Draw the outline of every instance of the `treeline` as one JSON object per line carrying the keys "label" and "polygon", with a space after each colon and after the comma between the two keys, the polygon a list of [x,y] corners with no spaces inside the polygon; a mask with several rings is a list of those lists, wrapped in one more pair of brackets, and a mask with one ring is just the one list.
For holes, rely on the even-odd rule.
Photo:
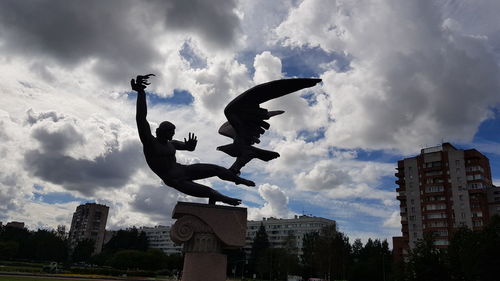
{"label": "treeline", "polygon": [[0,259],[11,259],[37,261],[53,261],[62,262],[67,260],[69,256],[68,246],[64,238],[59,235],[54,231],[43,230],[29,231],[25,228],[5,227],[0,227]]}
{"label": "treeline", "polygon": [[341,280],[360,281],[364,280],[379,281],[460,281],[475,280],[488,281],[499,280],[500,272],[500,217],[493,217],[490,224],[480,231],[475,231],[465,228],[458,229],[454,234],[447,249],[439,249],[434,245],[432,234],[426,235],[424,239],[419,241],[415,247],[404,260],[393,260],[393,255],[386,240],[370,239],[364,245],[358,238],[350,244],[349,238],[333,226],[324,228],[318,233],[310,233],[303,236],[302,243],[302,252],[299,256],[295,239],[292,234],[286,240],[282,248],[271,248],[267,234],[263,225],[259,229],[254,240],[250,257],[245,259],[244,253],[238,252],[233,252],[229,255],[228,266],[228,272],[231,276],[252,278],[254,274],[258,278],[268,280],[287,280],[288,275],[300,276],[305,280],[312,277],[330,280]]}
{"label": "treeline", "polygon": [[467,228],[460,228],[454,234],[450,242],[448,249],[444,250],[437,249],[433,243],[432,235],[428,235],[418,242],[416,246],[410,253],[407,262],[402,262],[398,265],[397,280],[420,281],[466,281],[470,280],[493,281],[499,280],[500,276],[500,216],[494,216],[486,227],[480,231],[473,231]]}
{"label": "treeline", "polygon": [[54,261],[68,265],[77,263],[83,265],[93,265],[110,267],[125,270],[140,270],[155,271],[162,270],[164,274],[174,273],[182,269],[182,259],[181,255],[167,255],[162,251],[158,249],[149,249],[147,239],[144,233],[139,231],[135,228],[124,230],[120,230],[113,236],[109,242],[105,244],[101,253],[93,256],[94,248],[94,241],[89,239],[80,241],[72,251],[69,246],[68,241],[64,236],[54,231],[44,230],[30,231],[24,228],[6,227],[0,228],[0,260],[10,260],[44,262]]}
{"label": "treeline", "polygon": [[336,230],[335,226],[329,226],[322,229],[319,233],[313,232],[304,235],[302,241],[302,254],[297,247],[297,242],[294,235],[289,235],[285,241],[283,248],[271,248],[264,226],[261,225],[254,239],[249,260],[245,262],[246,268],[230,259],[228,264],[233,267],[229,273],[238,276],[243,276],[250,278],[255,277],[266,280],[286,280],[289,275],[301,276],[304,280],[315,277],[330,280],[370,280],[374,281],[391,280],[392,255],[388,245],[387,241],[369,239],[365,245],[358,238],[351,244],[347,236]]}
{"label": "treeline", "polygon": [[162,250],[156,249],[148,249],[148,242],[144,232],[140,232],[135,228],[125,230],[120,230],[111,238],[109,242],[105,244],[101,253],[97,255],[90,257],[90,263],[102,266],[110,266],[119,269],[160,270],[164,271],[169,275],[182,270],[182,256],[179,254],[166,255]]}

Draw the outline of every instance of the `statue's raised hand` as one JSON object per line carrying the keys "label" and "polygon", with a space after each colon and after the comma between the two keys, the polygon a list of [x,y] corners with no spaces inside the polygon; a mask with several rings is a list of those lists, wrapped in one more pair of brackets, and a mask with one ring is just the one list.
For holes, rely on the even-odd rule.
{"label": "statue's raised hand", "polygon": [[135,80],[133,79],[131,79],[131,84],[132,90],[139,92],[140,91],[144,91],[148,84],[149,85],[151,84],[146,80],[148,80],[150,76],[156,76],[153,74],[148,74],[146,75],[138,75]]}
{"label": "statue's raised hand", "polygon": [[195,148],[197,144],[197,137],[193,134],[195,133],[189,133],[188,139],[187,141],[185,137],[184,140],[184,142],[185,146],[188,151],[194,151]]}

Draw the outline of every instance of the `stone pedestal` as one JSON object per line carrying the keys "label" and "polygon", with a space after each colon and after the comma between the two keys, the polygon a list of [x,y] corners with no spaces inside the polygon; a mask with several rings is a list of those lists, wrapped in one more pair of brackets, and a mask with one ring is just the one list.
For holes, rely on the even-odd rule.
{"label": "stone pedestal", "polygon": [[245,208],[222,206],[183,202],[179,202],[174,209],[172,217],[177,220],[171,229],[171,239],[176,243],[183,244],[185,256],[184,260],[182,281],[226,281],[226,276],[227,258],[222,252],[223,249],[228,249],[242,248],[245,244],[247,216],[247,211]]}

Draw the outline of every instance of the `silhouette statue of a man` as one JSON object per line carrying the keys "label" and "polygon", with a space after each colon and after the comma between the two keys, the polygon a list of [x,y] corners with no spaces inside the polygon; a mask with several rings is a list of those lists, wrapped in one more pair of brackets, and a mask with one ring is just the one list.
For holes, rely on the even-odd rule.
{"label": "silhouette statue of a man", "polygon": [[131,86],[133,90],[137,92],[136,120],[140,139],[143,145],[143,150],[146,161],[150,168],[155,173],[163,180],[165,184],[179,191],[192,196],[205,198],[209,198],[209,204],[214,204],[218,201],[232,205],[238,205],[242,202],[240,199],[228,197],[207,186],[192,181],[216,176],[223,180],[245,185],[250,186],[255,186],[254,182],[242,178],[230,170],[223,167],[212,164],[204,164],[200,163],[189,165],[178,164],[175,156],[176,150],[183,150],[194,151],[197,143],[197,137],[190,132],[187,140],[182,141],[174,140],[173,137],[175,133],[175,125],[167,121],[162,122],[156,130],[156,137],[152,135],[149,123],[146,118],[147,114],[147,107],[145,89],[148,84],[147,79],[154,74],[140,75],[131,80]]}

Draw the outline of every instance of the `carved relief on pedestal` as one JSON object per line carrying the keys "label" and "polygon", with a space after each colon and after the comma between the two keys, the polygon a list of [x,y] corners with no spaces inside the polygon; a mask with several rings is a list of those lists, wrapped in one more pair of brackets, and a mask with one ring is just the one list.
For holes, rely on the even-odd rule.
{"label": "carved relief on pedestal", "polygon": [[198,252],[200,253],[205,252],[207,253],[212,252],[220,252],[221,248],[220,242],[214,233],[212,228],[195,216],[185,215],[176,221],[176,222],[171,229],[171,240],[178,244],[184,244],[184,252]]}

